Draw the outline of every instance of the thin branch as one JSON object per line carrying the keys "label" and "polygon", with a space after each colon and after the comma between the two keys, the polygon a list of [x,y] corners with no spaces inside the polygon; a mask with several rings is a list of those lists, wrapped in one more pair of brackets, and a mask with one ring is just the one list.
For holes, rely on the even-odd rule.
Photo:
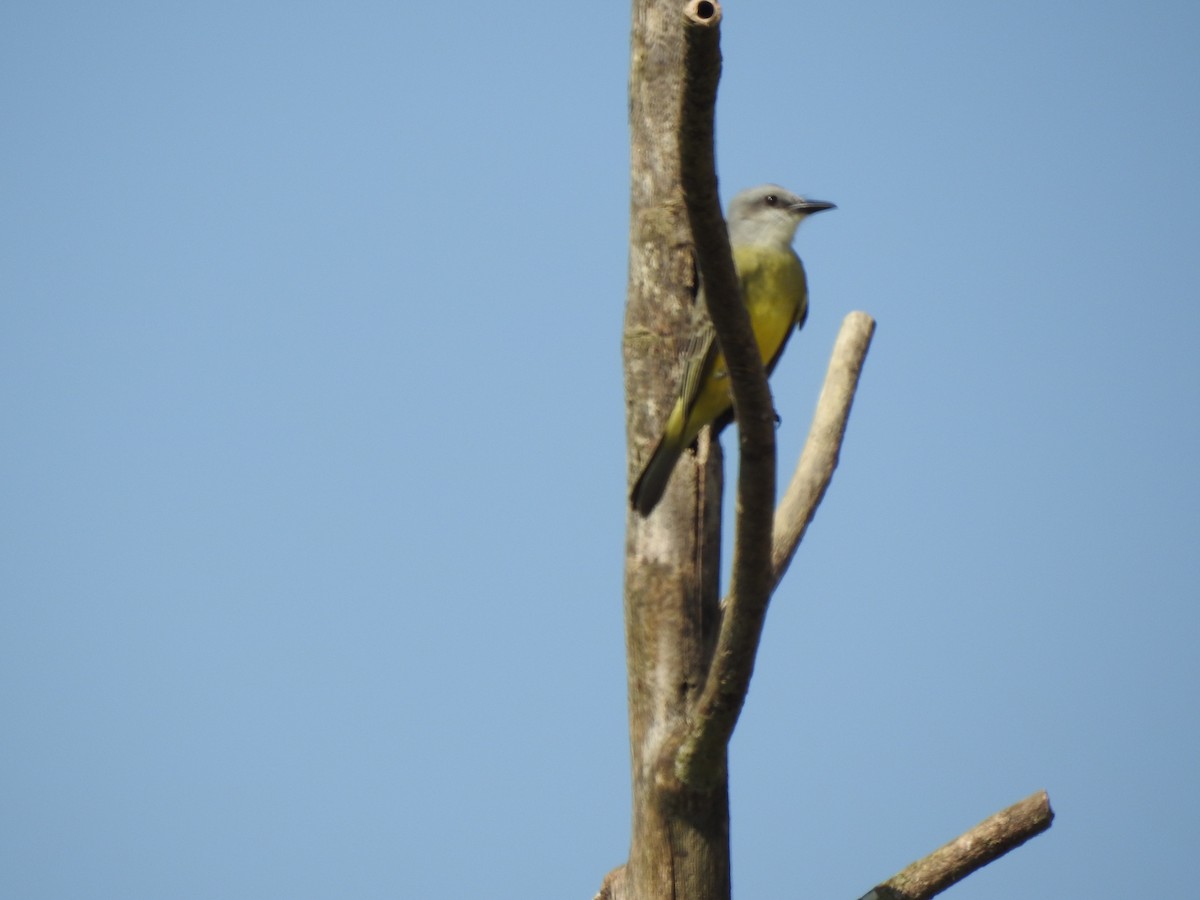
{"label": "thin branch", "polygon": [[1050,828],[1054,815],[1044,789],[990,817],[954,840],[913,864],[867,893],[861,900],[926,900],[940,893],[967,876]]}
{"label": "thin branch", "polygon": [[723,772],[725,750],[743,704],[772,587],[771,560],[775,472],[774,409],[761,356],[740,291],[718,198],[714,158],[713,117],[721,64],[719,44],[720,6],[710,0],[691,0],[685,11],[685,77],[680,136],[681,176],[707,307],[728,372],[739,439],[739,470],[730,597],[715,656],[697,704],[696,726],[686,735],[675,762],[675,775],[693,788],[704,789],[714,784]]}
{"label": "thin branch", "polygon": [[875,319],[863,312],[851,312],[844,320],[835,343],[824,383],[807,439],[792,479],[776,510],[774,524],[774,544],[772,552],[773,585],[778,585],[787,569],[825,493],[838,463],[842,442],[861,371],[875,328]]}
{"label": "thin branch", "polygon": [[[721,68],[720,37],[721,8],[711,0],[690,0],[685,9],[684,77],[680,127],[680,177],[707,309],[729,372],[735,412],[743,447],[746,443],[746,431],[755,431],[742,423],[745,414],[769,424],[773,422],[773,411],[765,371],[740,290],[718,194],[714,149],[714,111]],[[773,426],[757,437],[773,446]]]}
{"label": "thin branch", "polygon": [[775,485],[775,414],[764,365],[741,294],[718,195],[714,151],[714,112],[721,65],[719,38],[720,6],[713,0],[690,0],[685,9],[684,90],[680,129],[681,180],[707,307],[729,375],[734,413],[738,426],[740,459],[737,499],[737,520],[731,590],[736,596],[745,591],[748,599],[760,594],[764,604],[770,590],[767,556],[761,549],[770,545]]}

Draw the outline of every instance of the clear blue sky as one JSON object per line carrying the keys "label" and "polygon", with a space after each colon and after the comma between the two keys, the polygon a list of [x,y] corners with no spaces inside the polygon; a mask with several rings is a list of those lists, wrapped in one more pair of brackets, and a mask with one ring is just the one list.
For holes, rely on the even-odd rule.
{"label": "clear blue sky", "polygon": [[[626,5],[8,3],[0,16],[0,761],[0,896],[15,898],[587,898],[626,853],[629,812],[621,594],[625,475],[620,347],[627,246]],[[773,607],[750,700],[732,748],[734,879],[738,897],[853,897],[987,815],[1044,786],[1059,814],[1052,831],[952,891],[953,898],[1184,896],[1192,892],[1200,821],[1199,305],[1200,7],[1193,2],[728,3],[718,130],[723,194],[767,179],[840,205],[802,228],[797,244],[810,270],[813,315],[774,377],[784,470],[795,460],[840,318],[858,308],[879,320],[837,479]]]}

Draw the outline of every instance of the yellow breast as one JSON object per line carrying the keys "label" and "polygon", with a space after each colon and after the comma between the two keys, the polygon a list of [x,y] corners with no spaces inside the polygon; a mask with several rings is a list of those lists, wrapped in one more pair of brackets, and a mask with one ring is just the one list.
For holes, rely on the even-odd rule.
{"label": "yellow breast", "polygon": [[741,280],[743,292],[760,352],[765,363],[769,363],[777,355],[792,330],[803,317],[802,313],[806,305],[806,290],[805,275],[799,259],[790,249],[785,252],[753,246],[733,247],[735,264]]}

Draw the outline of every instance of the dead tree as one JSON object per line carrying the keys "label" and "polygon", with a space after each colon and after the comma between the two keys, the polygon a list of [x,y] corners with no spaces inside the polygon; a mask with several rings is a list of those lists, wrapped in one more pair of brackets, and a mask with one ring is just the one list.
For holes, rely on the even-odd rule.
{"label": "dead tree", "polygon": [[[718,198],[713,149],[713,113],[720,71],[719,28],[722,8],[713,0],[634,0],[630,84],[632,154],[630,267],[623,345],[631,478],[676,395],[679,356],[693,320],[697,278],[703,278],[707,308],[729,367],[740,454],[734,551],[729,592],[719,597],[719,551],[723,462],[720,446],[706,430],[678,465],[670,491],[651,518],[629,514],[626,545],[625,604],[633,799],[630,859],[607,875],[598,896],[607,900],[729,900],[730,886],[727,747],[747,692],[769,598],[782,577],[833,475],[859,375],[875,325],[866,313],[849,313],[838,336],[806,445],[783,499],[775,506],[775,417],[768,384],[739,291]],[[995,816],[873,889],[863,900],[930,897],[1049,826],[1052,815],[1045,793],[1040,792]]]}

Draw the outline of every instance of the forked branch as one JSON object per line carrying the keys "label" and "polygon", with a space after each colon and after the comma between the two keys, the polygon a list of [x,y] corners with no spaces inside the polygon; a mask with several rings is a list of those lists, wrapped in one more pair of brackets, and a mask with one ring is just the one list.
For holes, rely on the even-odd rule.
{"label": "forked branch", "polygon": [[771,580],[762,604],[751,604],[732,590],[727,598],[717,648],[691,722],[691,726],[676,755],[675,774],[683,783],[699,788],[718,776],[718,768],[747,694],[770,595],[799,544],[807,523],[811,520],[836,467],[847,422],[858,381],[874,329],[874,320],[865,313],[857,312],[847,315],[836,341],[810,431],[795,474],[775,516],[775,526],[779,531],[770,560],[761,564]]}

